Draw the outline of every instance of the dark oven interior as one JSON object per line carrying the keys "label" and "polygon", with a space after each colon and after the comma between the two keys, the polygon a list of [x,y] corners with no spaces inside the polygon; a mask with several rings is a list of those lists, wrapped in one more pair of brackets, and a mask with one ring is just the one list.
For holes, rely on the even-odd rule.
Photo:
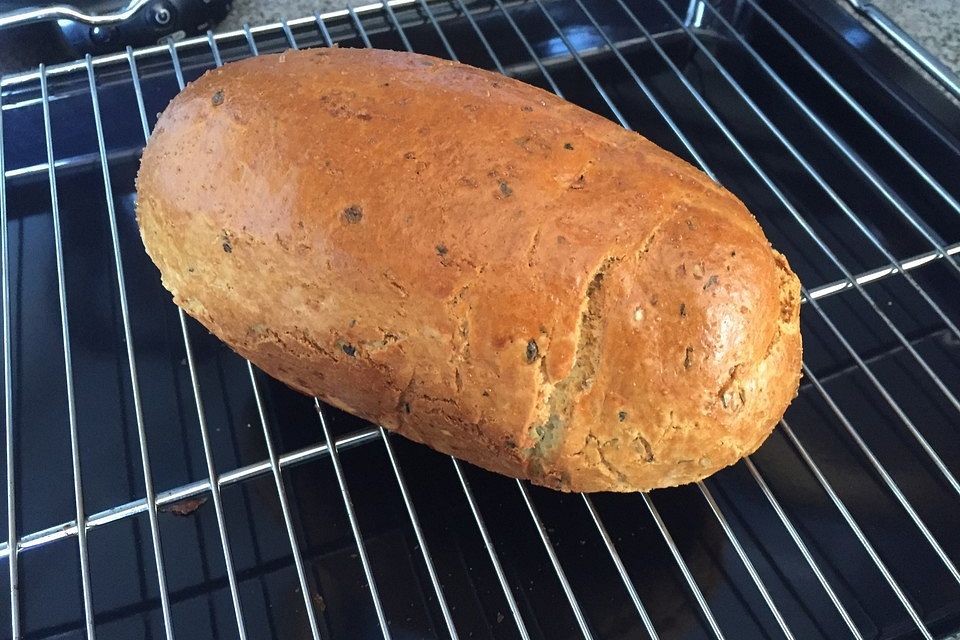
{"label": "dark oven interior", "polygon": [[[775,638],[939,638],[960,628],[960,418],[960,265],[960,110],[833,0],[561,0],[448,2],[443,0],[368,7],[4,77],[2,95],[5,439],[3,524],[18,550],[2,544],[0,635],[34,638],[367,638]],[[257,371],[176,310],[141,246],[134,217],[134,178],[144,137],[178,87],[217,64],[254,54],[330,44],[408,49],[495,69],[550,90],[633,129],[702,168],[743,199],[804,282],[805,377],[798,398],[772,437],[754,456],[702,483],[643,495],[564,495],[502,478],[451,460],[293,392]]]}

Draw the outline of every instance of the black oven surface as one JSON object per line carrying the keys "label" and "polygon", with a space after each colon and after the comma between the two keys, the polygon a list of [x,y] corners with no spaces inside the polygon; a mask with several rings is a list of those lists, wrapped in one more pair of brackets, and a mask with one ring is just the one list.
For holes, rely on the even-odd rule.
{"label": "black oven surface", "polygon": [[[2,79],[2,209],[5,448],[0,526],[17,544],[0,544],[0,637],[47,638],[736,638],[941,638],[960,629],[960,269],[960,109],[831,0],[500,0],[401,1],[92,59]],[[250,55],[331,44],[410,49],[493,69],[548,89],[638,131],[707,171],[743,199],[804,282],[805,375],[799,396],[771,438],[755,455],[700,484],[636,495],[565,495],[493,475],[428,450],[298,394],[264,376],[175,308],[140,243],[134,212],[134,177],[145,136],[179,87],[215,65]]]}

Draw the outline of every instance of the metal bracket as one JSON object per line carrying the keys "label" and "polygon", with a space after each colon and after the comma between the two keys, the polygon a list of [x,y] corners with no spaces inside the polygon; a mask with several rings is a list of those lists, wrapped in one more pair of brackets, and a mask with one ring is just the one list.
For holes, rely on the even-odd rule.
{"label": "metal bracket", "polygon": [[111,25],[120,23],[130,18],[151,0],[132,0],[129,4],[117,11],[111,13],[93,14],[86,13],[71,5],[52,5],[44,7],[34,7],[0,14],[0,29],[22,26],[37,23],[64,19],[78,22],[94,26]]}

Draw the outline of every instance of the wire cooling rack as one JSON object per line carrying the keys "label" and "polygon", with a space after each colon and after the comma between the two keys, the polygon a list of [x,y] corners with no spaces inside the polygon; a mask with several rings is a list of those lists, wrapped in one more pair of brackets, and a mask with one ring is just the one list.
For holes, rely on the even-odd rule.
{"label": "wire cooling rack", "polygon": [[[934,638],[960,626],[958,431],[958,299],[960,113],[833,3],[629,1],[419,2],[371,5],[53,67],[2,79],[0,175],[8,540],[0,550],[9,565],[9,637],[522,637]],[[493,69],[546,88],[634,129],[699,166],[743,198],[804,281],[805,378],[799,397],[770,441],[753,457],[695,486],[630,496],[567,496],[488,474],[411,444],[282,387],[230,352],[170,303],[140,245],[133,216],[135,162],[158,112],[188,80],[226,61],[277,50],[337,44],[421,51]]]}

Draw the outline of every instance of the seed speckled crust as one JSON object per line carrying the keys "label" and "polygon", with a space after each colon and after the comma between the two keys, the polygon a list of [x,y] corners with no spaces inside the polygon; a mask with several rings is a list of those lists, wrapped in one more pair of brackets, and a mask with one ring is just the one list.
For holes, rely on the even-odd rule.
{"label": "seed speckled crust", "polygon": [[798,281],[740,201],[700,172],[638,135],[532,86],[464,65],[411,54],[343,48],[266,55],[211,70],[186,88],[163,113],[144,154],[138,180],[138,218],[144,243],[177,303],[238,352],[290,386],[435,448],[491,470],[566,491],[641,491],[698,480],[754,451],[770,432],[797,391],[801,355]]}

